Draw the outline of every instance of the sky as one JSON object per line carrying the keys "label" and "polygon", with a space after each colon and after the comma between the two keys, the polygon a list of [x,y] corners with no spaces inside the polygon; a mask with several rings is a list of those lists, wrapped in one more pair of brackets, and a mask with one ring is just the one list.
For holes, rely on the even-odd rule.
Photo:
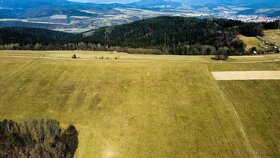
{"label": "sky", "polygon": [[138,0],[71,0],[69,1],[83,2],[87,2],[102,3],[112,3],[114,2],[117,3],[115,2],[120,3],[129,3],[137,1],[140,1]]}

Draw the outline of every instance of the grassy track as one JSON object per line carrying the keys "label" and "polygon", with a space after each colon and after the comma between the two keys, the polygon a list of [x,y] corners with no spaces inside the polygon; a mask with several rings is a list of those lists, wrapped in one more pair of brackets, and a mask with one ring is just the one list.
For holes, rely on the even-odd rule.
{"label": "grassy track", "polygon": [[[207,157],[230,157],[279,157],[279,149],[280,131],[279,122],[280,110],[278,105],[280,85],[280,81],[215,81],[210,71],[231,70],[280,70],[280,62],[275,61],[266,63],[233,63],[241,61],[259,61],[259,58],[236,58],[227,63],[210,61],[210,57],[194,56],[163,56],[145,55],[109,54],[104,52],[40,52],[0,51],[0,119],[12,119],[17,120],[33,118],[50,118],[57,119],[64,125],[73,124],[78,128],[80,141],[76,157],[87,158],[98,157],[135,157],[139,158],[154,157],[190,157],[194,158]],[[82,60],[73,60],[67,59],[74,53],[78,54]],[[261,61],[274,59],[278,56],[264,56]],[[109,59],[98,60],[100,56],[108,57]],[[120,56],[120,60],[115,60],[114,56]],[[34,57],[48,57],[46,58],[27,58]]]}

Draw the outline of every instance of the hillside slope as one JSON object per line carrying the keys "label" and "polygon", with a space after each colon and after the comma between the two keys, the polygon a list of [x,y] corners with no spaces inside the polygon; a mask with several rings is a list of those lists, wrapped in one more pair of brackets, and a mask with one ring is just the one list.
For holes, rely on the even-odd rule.
{"label": "hillside slope", "polygon": [[74,36],[73,34],[66,33],[55,31],[45,29],[33,28],[28,28],[22,27],[20,28],[16,27],[13,27],[9,28],[0,28],[0,44],[3,44],[16,43],[24,45],[31,44],[39,43],[44,44],[51,44],[49,43],[56,44],[64,43],[66,42]]}
{"label": "hillside slope", "polygon": [[167,46],[171,46],[180,42],[185,42],[189,44],[194,44],[198,42],[202,44],[218,45],[215,41],[219,39],[224,37],[227,32],[230,38],[235,35],[233,31],[233,26],[240,25],[242,23],[237,21],[223,20],[202,20],[195,18],[171,17],[156,17],[158,18],[153,18],[122,25],[109,27],[104,27],[93,31],[93,35],[89,36],[87,40],[95,42],[100,42],[103,44],[141,47],[143,47],[162,45],[166,44]]}
{"label": "hillside slope", "polygon": [[[130,47],[142,47],[146,48],[148,47],[156,48],[170,52],[173,54],[185,54],[199,52],[204,49],[209,48],[210,55],[212,50],[221,47],[227,47],[227,48],[231,54],[243,53],[243,45],[234,38],[240,33],[246,35],[253,36],[262,35],[262,25],[255,23],[244,23],[239,21],[220,19],[201,19],[195,18],[173,17],[165,16],[167,17],[160,17],[148,19],[122,25],[109,27],[104,27],[85,33],[82,41],[96,43],[101,43],[102,45]],[[200,45],[206,45],[206,48]],[[213,46],[210,48],[207,46]]]}

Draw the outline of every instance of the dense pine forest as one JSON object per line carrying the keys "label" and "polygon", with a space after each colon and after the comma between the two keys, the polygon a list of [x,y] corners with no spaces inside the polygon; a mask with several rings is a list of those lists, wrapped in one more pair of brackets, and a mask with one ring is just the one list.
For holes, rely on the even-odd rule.
{"label": "dense pine forest", "polygon": [[[18,49],[53,50],[99,50],[122,51],[126,51],[130,53],[149,53],[158,54],[199,55],[206,55],[220,53],[226,53],[230,55],[242,55],[245,51],[245,44],[240,40],[235,37],[239,34],[242,34],[246,36],[263,36],[263,29],[265,28],[272,29],[277,27],[277,22],[269,23],[244,23],[240,21],[221,19],[205,19],[176,17],[157,17],[122,25],[105,27],[78,34],[72,34],[48,30],[36,28],[0,28],[0,49]],[[146,51],[141,51],[143,47]]]}
{"label": "dense pine forest", "polygon": [[68,42],[68,41],[71,37],[75,36],[74,34],[64,33],[65,32],[54,31],[45,29],[35,28],[22,27],[14,28],[16,27],[11,27],[9,28],[4,28],[0,29],[0,43],[3,44],[7,44],[16,43],[22,45],[40,43],[44,45],[49,44],[60,44]]}

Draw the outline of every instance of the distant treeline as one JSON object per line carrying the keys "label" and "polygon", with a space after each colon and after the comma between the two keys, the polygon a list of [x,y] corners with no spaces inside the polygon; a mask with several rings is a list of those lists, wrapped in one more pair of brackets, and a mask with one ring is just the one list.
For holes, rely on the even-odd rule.
{"label": "distant treeline", "polygon": [[72,34],[56,31],[45,29],[36,28],[20,27],[10,27],[6,28],[1,28],[0,31],[0,44],[7,44],[16,43],[22,46],[22,45],[26,45],[30,44],[33,45],[37,43],[40,43],[44,45],[53,44],[62,45],[60,44],[66,43],[71,39],[78,37],[78,35]]}
{"label": "distant treeline", "polygon": [[280,20],[277,20],[277,21],[265,23],[262,23],[262,24],[264,27],[264,29],[280,29]]}
{"label": "distant treeline", "polygon": [[263,36],[263,29],[274,29],[278,27],[278,22],[266,23],[246,23],[234,20],[218,19],[205,19],[178,17],[157,17],[122,25],[105,27],[78,34],[72,34],[48,30],[31,28],[4,28],[0,29],[0,49],[51,50],[96,50],[119,51],[125,51],[129,53],[167,54],[190,55],[209,55],[224,52],[230,55],[241,55],[245,53],[245,44],[240,40],[235,37],[239,34],[242,34],[246,36]]}

